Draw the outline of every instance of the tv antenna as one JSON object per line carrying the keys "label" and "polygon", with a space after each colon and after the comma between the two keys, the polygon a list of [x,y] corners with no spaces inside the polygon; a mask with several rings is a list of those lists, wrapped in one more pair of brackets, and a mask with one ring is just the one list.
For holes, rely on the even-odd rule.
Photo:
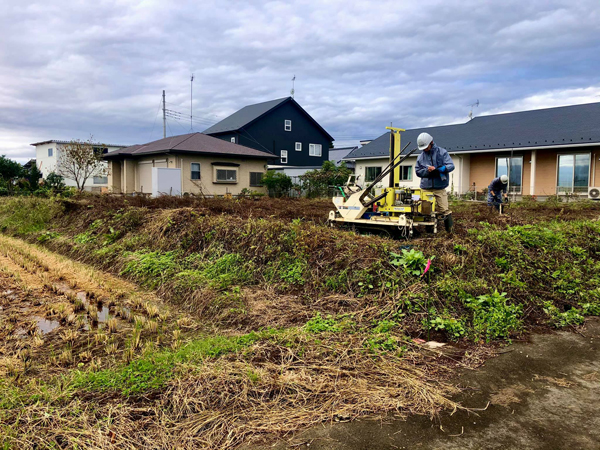
{"label": "tv antenna", "polygon": [[292,88],[290,92],[292,98],[294,98],[295,91],[294,86],[295,88],[295,82],[296,76],[294,75],[292,79]]}
{"label": "tv antenna", "polygon": [[193,131],[193,85],[194,77],[193,72],[191,76],[190,87],[190,131]]}
{"label": "tv antenna", "polygon": [[477,101],[469,106],[471,106],[471,109],[469,115],[469,120],[472,120],[473,118],[473,109],[474,107],[478,107],[480,102],[479,102],[478,98]]}

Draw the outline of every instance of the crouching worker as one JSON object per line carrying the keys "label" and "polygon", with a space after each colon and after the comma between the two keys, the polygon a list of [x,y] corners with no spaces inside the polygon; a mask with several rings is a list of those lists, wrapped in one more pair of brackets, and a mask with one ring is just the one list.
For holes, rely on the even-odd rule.
{"label": "crouching worker", "polygon": [[503,201],[503,197],[506,198],[507,194],[508,175],[503,175],[494,179],[493,179],[488,188],[488,205],[493,207],[499,211]]}
{"label": "crouching worker", "polygon": [[434,194],[436,201],[436,212],[444,219],[446,231],[451,233],[453,225],[452,213],[449,209],[447,192],[446,189],[449,184],[449,179],[448,174],[454,170],[455,166],[447,151],[443,148],[436,145],[433,141],[432,136],[427,133],[421,133],[417,139],[417,144],[422,153],[418,156],[416,164],[415,172],[421,179],[420,185],[421,189],[429,191]]}

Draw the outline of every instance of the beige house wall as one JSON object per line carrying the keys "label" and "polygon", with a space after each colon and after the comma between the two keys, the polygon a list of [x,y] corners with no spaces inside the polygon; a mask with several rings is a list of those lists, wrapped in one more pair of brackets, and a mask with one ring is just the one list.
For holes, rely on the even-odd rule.
{"label": "beige house wall", "polygon": [[[177,168],[182,168],[182,191],[196,194],[201,192],[207,195],[224,195],[226,194],[239,195],[244,188],[257,192],[266,193],[265,187],[250,186],[250,172],[255,172],[266,173],[266,160],[260,159],[226,158],[228,157],[200,157],[188,155],[177,155],[175,163]],[[230,170],[234,169],[237,170],[237,183],[216,182],[216,168]],[[200,180],[191,180],[191,163],[200,163]],[[238,164],[240,166],[234,166],[218,165],[218,162]]]}
{"label": "beige house wall", "polygon": [[483,189],[488,187],[495,174],[496,155],[493,153],[483,153],[479,154],[470,154],[470,182],[472,187],[474,183],[477,192],[481,192]]}
{"label": "beige house wall", "polygon": [[136,162],[133,160],[124,160],[122,168],[122,184],[121,193],[132,193],[135,191],[136,175]]}
{"label": "beige house wall", "polygon": [[[558,156],[562,154],[580,154],[591,153],[589,187],[600,185],[600,147],[581,147],[565,149],[541,149],[536,150],[535,167],[535,185],[533,195],[540,196],[556,195],[557,191],[558,163]],[[496,163],[496,157],[507,153],[491,153],[471,154],[470,182],[476,184],[477,192],[487,187],[495,175]],[[531,188],[532,151],[516,152],[515,156],[523,155],[523,166],[522,195],[532,195]]]}
{"label": "beige house wall", "polygon": [[[226,194],[239,195],[243,189],[259,192],[266,193],[266,188],[258,186],[250,186],[250,172],[266,173],[266,160],[212,156],[170,155],[158,155],[144,157],[134,160],[114,161],[110,162],[112,169],[108,179],[114,193],[132,193],[136,192],[151,193],[152,189],[152,167],[180,168],[182,176],[182,193],[188,193],[220,196]],[[237,182],[216,182],[216,168],[237,171]],[[200,180],[191,180],[191,163],[200,163]],[[226,163],[218,166],[219,162]]]}
{"label": "beige house wall", "polygon": [[110,191],[114,193],[121,193],[122,179],[122,161],[108,161],[108,186]]}
{"label": "beige house wall", "polygon": [[600,147],[597,147],[592,150],[592,162],[591,160],[592,168],[592,175],[590,181],[590,185],[593,187],[598,187],[600,184]]}

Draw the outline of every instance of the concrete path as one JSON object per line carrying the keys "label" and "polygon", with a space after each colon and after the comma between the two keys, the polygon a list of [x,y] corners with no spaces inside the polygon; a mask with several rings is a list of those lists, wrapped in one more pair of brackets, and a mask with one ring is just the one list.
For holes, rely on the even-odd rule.
{"label": "concrete path", "polygon": [[589,320],[581,334],[564,332],[534,336],[531,343],[520,343],[508,347],[505,353],[489,361],[477,371],[465,371],[459,374],[458,382],[467,389],[457,398],[465,407],[481,409],[489,405],[484,411],[469,412],[461,411],[451,416],[445,413],[433,422],[425,417],[412,417],[405,421],[391,419],[387,424],[367,420],[323,426],[312,429],[298,435],[291,442],[282,442],[268,448],[275,449],[345,450],[430,449],[460,450],[467,449],[551,449],[600,449],[600,321]]}

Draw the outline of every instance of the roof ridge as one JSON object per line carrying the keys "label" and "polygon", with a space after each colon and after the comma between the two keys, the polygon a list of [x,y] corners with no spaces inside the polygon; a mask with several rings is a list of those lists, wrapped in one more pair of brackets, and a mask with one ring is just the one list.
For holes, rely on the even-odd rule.
{"label": "roof ridge", "polygon": [[581,107],[591,105],[596,105],[600,106],[600,102],[591,102],[587,103],[584,103],[569,105],[558,106],[542,108],[524,110],[520,111],[515,111],[493,114],[484,115],[478,116],[473,117],[473,119],[464,123],[469,123],[473,120],[480,118],[489,117],[505,116],[509,115],[518,114],[529,113],[543,111],[555,110],[567,108]]}

